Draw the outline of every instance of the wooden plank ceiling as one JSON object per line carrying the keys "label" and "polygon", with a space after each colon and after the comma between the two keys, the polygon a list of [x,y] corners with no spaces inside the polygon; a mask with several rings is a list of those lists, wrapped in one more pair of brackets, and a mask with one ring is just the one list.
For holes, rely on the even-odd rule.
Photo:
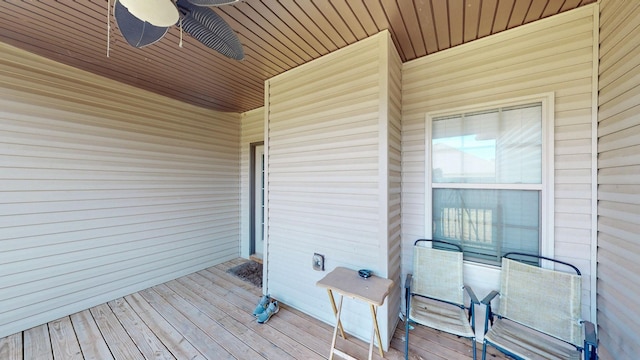
{"label": "wooden plank ceiling", "polygon": [[[235,4],[213,8],[236,32],[245,50],[245,59],[241,61],[230,60],[184,34],[184,47],[179,47],[180,28],[173,26],[161,41],[141,49],[131,48],[122,37],[112,15],[109,21],[111,31],[107,30],[107,8],[113,8],[113,0],[1,0],[0,5],[0,41],[75,67],[125,83],[203,107],[222,111],[243,112],[263,106],[264,80],[365,38],[388,28],[403,61],[408,61],[546,17],[592,3],[597,0],[244,0]],[[107,54],[107,38],[110,42],[109,58]]]}

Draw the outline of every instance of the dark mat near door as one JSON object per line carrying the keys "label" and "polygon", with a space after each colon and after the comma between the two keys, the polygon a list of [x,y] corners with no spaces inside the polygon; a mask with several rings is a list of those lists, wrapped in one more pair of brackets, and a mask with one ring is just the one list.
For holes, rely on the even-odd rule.
{"label": "dark mat near door", "polygon": [[249,261],[247,262],[236,266],[227,270],[227,272],[258,287],[262,287],[263,269],[263,265],[254,261]]}

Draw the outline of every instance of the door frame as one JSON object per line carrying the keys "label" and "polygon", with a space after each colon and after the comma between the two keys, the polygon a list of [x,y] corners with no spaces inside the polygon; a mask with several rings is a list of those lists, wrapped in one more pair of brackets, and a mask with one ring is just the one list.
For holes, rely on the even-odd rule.
{"label": "door frame", "polygon": [[256,190],[256,148],[259,146],[264,146],[264,141],[250,143],[249,166],[250,169],[249,174],[249,214],[249,254],[250,256],[256,253],[256,233],[255,229],[256,223],[255,209],[257,197]]}

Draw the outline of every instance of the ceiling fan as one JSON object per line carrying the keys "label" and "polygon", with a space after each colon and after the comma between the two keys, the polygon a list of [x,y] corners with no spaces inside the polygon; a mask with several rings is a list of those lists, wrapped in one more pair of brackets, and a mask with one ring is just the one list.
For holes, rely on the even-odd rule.
{"label": "ceiling fan", "polygon": [[161,39],[172,25],[179,25],[181,29],[206,46],[232,59],[240,60],[244,58],[243,48],[236,34],[226,22],[209,7],[225,5],[237,2],[240,0],[177,0],[174,4],[173,0],[115,0],[114,7],[114,16],[118,27],[125,40],[132,46],[138,48],[153,44]]}

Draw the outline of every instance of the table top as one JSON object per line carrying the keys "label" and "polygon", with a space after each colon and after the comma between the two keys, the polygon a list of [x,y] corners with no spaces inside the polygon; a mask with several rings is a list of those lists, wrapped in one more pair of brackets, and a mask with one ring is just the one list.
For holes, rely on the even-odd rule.
{"label": "table top", "polygon": [[380,307],[389,293],[393,285],[393,281],[389,279],[384,278],[373,275],[366,279],[359,276],[358,271],[342,267],[337,267],[316,283],[317,286],[324,287],[328,289],[336,291],[345,296],[359,299]]}

